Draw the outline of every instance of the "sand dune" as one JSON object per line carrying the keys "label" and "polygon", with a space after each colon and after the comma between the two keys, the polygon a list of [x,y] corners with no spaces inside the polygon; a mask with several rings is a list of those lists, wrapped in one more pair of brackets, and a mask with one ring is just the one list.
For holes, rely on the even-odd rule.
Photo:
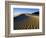
{"label": "sand dune", "polygon": [[[25,15],[24,18],[22,17],[23,20],[17,21],[18,20],[14,19],[14,29],[38,29],[39,27],[39,16],[35,15]],[[19,19],[20,19],[20,18],[19,17]]]}

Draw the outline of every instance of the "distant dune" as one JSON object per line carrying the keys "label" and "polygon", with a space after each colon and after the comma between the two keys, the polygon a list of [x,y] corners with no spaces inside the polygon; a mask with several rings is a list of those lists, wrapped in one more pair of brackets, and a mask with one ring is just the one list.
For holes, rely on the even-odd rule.
{"label": "distant dune", "polygon": [[21,15],[14,17],[14,21],[17,22],[23,21],[24,20],[28,18],[29,17],[24,14],[21,14]]}
{"label": "distant dune", "polygon": [[26,14],[28,15],[22,14],[16,17],[14,17],[14,30],[21,29],[39,29],[39,16],[35,15],[30,15]]}

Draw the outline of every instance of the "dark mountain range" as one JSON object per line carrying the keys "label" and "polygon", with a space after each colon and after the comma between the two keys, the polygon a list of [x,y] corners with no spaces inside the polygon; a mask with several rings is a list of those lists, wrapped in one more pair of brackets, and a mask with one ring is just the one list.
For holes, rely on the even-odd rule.
{"label": "dark mountain range", "polygon": [[32,14],[39,15],[39,11],[37,12],[32,13]]}

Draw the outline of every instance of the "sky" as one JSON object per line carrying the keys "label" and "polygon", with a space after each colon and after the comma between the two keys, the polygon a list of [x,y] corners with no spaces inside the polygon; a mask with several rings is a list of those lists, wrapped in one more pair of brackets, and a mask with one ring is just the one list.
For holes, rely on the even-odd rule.
{"label": "sky", "polygon": [[16,16],[20,15],[21,14],[31,14],[40,10],[36,8],[13,8],[13,15]]}

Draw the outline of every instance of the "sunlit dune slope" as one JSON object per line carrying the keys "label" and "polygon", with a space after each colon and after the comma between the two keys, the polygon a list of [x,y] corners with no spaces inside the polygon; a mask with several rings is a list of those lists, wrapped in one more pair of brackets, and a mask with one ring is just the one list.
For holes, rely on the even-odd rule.
{"label": "sunlit dune slope", "polygon": [[14,27],[15,31],[17,29],[38,29],[39,27],[39,16],[35,15],[31,15],[25,14],[27,15],[23,14],[17,17],[14,17]]}

